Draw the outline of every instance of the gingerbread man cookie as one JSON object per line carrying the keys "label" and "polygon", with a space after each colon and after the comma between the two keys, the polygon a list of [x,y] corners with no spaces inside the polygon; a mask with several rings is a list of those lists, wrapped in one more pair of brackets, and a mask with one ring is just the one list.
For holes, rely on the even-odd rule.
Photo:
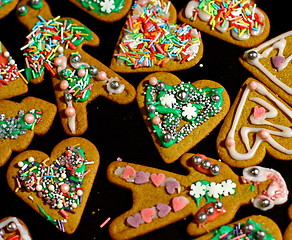
{"label": "gingerbread man cookie", "polygon": [[15,61],[0,40],[0,100],[6,99],[26,93],[28,90],[27,84],[28,82],[27,81],[22,74],[17,65]]}
{"label": "gingerbread man cookie", "polygon": [[263,42],[268,37],[270,30],[270,24],[269,19],[265,12],[258,8],[255,0],[234,0],[236,1],[228,0],[217,1],[205,0],[189,0],[185,8],[181,10],[178,16],[179,20],[188,24],[196,28],[201,31],[233,44],[239,46],[248,48],[256,46]]}
{"label": "gingerbread man cookie", "polygon": [[0,220],[0,240],[32,240],[32,238],[29,232],[25,223],[16,217],[10,217],[7,217]]}
{"label": "gingerbread man cookie", "polygon": [[292,140],[291,142],[292,132],[291,126],[292,120],[292,109],[276,95],[259,82],[252,78],[248,78],[242,86],[238,95],[222,126],[217,139],[217,148],[220,158],[229,165],[236,167],[246,167],[258,164],[263,160],[267,152],[275,158],[282,160],[292,160]]}
{"label": "gingerbread man cookie", "polygon": [[0,166],[3,166],[8,160],[13,151],[20,152],[24,150],[28,147],[32,140],[35,134],[40,135],[44,135],[49,129],[53,122],[57,110],[55,105],[46,101],[33,97],[27,97],[19,103],[14,102],[7,100],[0,100],[0,153],[1,151],[0,160]]}
{"label": "gingerbread man cookie", "polygon": [[[86,105],[100,95],[114,102],[121,104],[128,104],[134,100],[136,92],[132,85],[118,75],[100,62],[85,52],[82,48],[84,44],[96,47],[99,43],[99,39],[93,32],[76,20],[71,18],[61,18],[60,16],[53,18],[48,5],[44,0],[41,1],[41,6],[37,5],[30,5],[28,0],[22,0],[17,7],[19,21],[32,31],[27,37],[27,42],[21,49],[23,50],[26,64],[25,69],[27,78],[33,83],[38,83],[44,80],[44,70],[47,69],[51,75],[56,97],[57,105],[64,131],[69,135],[82,135],[87,129],[88,125],[87,118]],[[42,42],[38,39],[42,38]]]}
{"label": "gingerbread man cookie", "polygon": [[[131,209],[112,221],[109,227],[110,236],[114,239],[130,239],[147,233],[183,219],[192,214],[194,218],[187,228],[188,235],[196,236],[201,235],[231,221],[236,213],[240,206],[248,204],[252,202],[255,207],[264,210],[269,206],[282,203],[287,200],[288,190],[277,187],[269,186],[269,181],[260,179],[260,176],[265,173],[268,169],[257,167],[250,169],[246,169],[242,177],[235,175],[229,167],[224,163],[207,157],[201,154],[193,154],[187,153],[181,157],[181,164],[189,171],[189,175],[186,176],[149,167],[118,161],[111,163],[108,168],[107,173],[108,179],[113,183],[132,191],[133,197],[133,205]],[[277,203],[268,202],[263,196],[268,192],[277,198]],[[256,188],[253,184],[252,180],[256,181]],[[285,181],[281,184],[285,185]],[[278,194],[280,190],[282,194]]]}
{"label": "gingerbread man cookie", "polygon": [[115,49],[110,68],[118,72],[125,73],[144,72],[167,71],[173,71],[187,69],[198,63],[202,56],[203,52],[203,46],[200,34],[197,30],[186,24],[176,24],[177,14],[175,9],[171,2],[167,0],[135,0],[131,10],[128,15],[126,23],[121,33]]}
{"label": "gingerbread man cookie", "polygon": [[93,184],[99,164],[99,155],[98,151],[94,145],[86,139],[77,137],[73,137],[65,140],[56,145],[52,152],[50,157],[44,153],[39,151],[33,150],[23,152],[15,157],[10,164],[7,171],[7,180],[9,186],[15,193],[19,197],[31,207],[55,226],[59,230],[71,234],[75,231],[78,226]]}

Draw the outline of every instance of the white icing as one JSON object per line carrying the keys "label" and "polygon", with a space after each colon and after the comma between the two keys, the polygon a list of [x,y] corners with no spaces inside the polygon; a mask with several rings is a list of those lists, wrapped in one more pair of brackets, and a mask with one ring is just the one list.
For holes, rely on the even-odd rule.
{"label": "white icing", "polygon": [[[257,47],[249,50],[244,53],[244,57],[249,64],[253,65],[265,74],[269,79],[286,92],[291,95],[292,93],[292,88],[286,84],[281,81],[280,79],[261,64],[260,59],[267,58],[271,52],[272,50],[277,49],[278,51],[277,56],[279,56],[284,57],[283,53],[287,43],[286,42],[286,38],[290,36],[292,36],[292,31],[289,31],[260,45]],[[292,58],[292,54],[290,53],[291,54],[287,57],[286,57],[284,62],[281,67],[276,71],[280,71],[286,68],[290,62]],[[257,58],[253,59],[248,58],[248,52],[253,51],[257,52],[258,56]],[[265,49],[262,53],[259,52]]]}
{"label": "white icing", "polygon": [[106,80],[107,84],[107,90],[109,93],[110,94],[119,94],[123,92],[125,88],[125,85],[124,84],[120,84],[118,88],[117,89],[113,89],[110,87],[110,83],[113,81],[118,81],[120,80],[116,77],[113,77],[109,78]]}
{"label": "white icing", "polygon": [[[236,145],[226,146],[229,153],[233,159],[238,160],[246,160],[250,159],[254,156],[260,145],[264,140],[268,143],[274,148],[283,153],[288,154],[292,154],[292,149],[287,149],[283,146],[273,139],[272,135],[279,136],[286,138],[292,137],[292,129],[289,127],[267,121],[266,119],[276,117],[278,114],[278,110],[267,102],[264,100],[256,97],[254,98],[249,98],[249,100],[253,101],[261,105],[267,109],[267,110],[261,118],[255,119],[251,114],[250,119],[251,123],[255,125],[265,125],[277,128],[279,131],[274,130],[270,130],[260,127],[251,127],[243,126],[240,130],[240,135],[243,142],[246,148],[246,153],[239,153],[236,149]],[[241,99],[236,110],[230,130],[227,135],[228,138],[234,139],[234,135],[243,110],[250,91],[248,84],[244,91]],[[258,86],[255,91],[262,95],[266,97],[276,104],[278,108],[282,110],[288,117],[290,119],[292,119],[292,111],[270,93],[267,90],[264,86],[258,83]],[[252,146],[250,146],[248,135],[251,133],[258,133],[263,130],[263,129],[267,130],[270,135],[267,139],[263,139],[257,134],[254,142]]]}
{"label": "white icing", "polygon": [[[272,169],[257,166],[255,167],[249,167],[244,169],[242,178],[243,182],[247,183],[252,182],[258,182],[256,183],[263,182],[268,180],[272,180],[268,187],[263,193],[263,194],[258,196],[254,199],[252,201],[254,206],[262,210],[267,210],[271,208],[275,205],[283,204],[287,201],[289,192],[285,181],[279,172],[276,171]],[[262,207],[261,204],[262,199],[267,199],[270,201],[270,205],[266,207]],[[254,176],[250,174],[251,169],[252,169],[255,168],[259,170],[258,174]]]}
{"label": "white icing", "polygon": [[[68,124],[69,128],[74,135],[76,132],[76,114],[73,115],[75,116],[70,116],[66,117],[68,118]],[[69,107],[74,107],[72,101],[73,100],[69,101],[68,100],[67,105]]]}
{"label": "white icing", "polygon": [[[20,223],[16,217],[10,217],[5,220],[1,222],[0,223],[0,229],[3,228],[11,222],[14,222],[16,225],[20,235],[20,240],[31,240],[31,237],[30,237],[27,229],[21,224]],[[0,236],[0,240],[4,240],[1,235]]]}

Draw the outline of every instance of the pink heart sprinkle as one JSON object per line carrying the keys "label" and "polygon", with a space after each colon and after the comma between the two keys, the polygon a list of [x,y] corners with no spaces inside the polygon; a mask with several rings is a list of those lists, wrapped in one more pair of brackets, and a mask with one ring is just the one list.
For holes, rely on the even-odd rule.
{"label": "pink heart sprinkle", "polygon": [[157,215],[161,218],[166,216],[171,210],[171,207],[167,205],[162,203],[158,203],[156,206],[156,207],[158,211]]}
{"label": "pink heart sprinkle", "polygon": [[131,177],[135,176],[136,172],[132,167],[128,166],[126,166],[123,173],[122,177],[123,179],[127,179]]}
{"label": "pink heart sprinkle", "polygon": [[285,57],[281,56],[275,56],[271,58],[272,63],[275,68],[280,68],[286,60]]}
{"label": "pink heart sprinkle", "polygon": [[155,213],[154,209],[150,208],[145,208],[147,209],[142,209],[141,212],[142,219],[147,223],[150,223],[152,220],[152,215],[153,217]]}
{"label": "pink heart sprinkle", "polygon": [[137,176],[134,181],[136,184],[141,184],[149,182],[149,178],[146,174],[146,173],[142,171],[138,171],[140,172],[137,172]]}
{"label": "pink heart sprinkle", "polygon": [[151,174],[150,178],[153,184],[157,187],[161,185],[165,178],[165,175],[162,173],[157,174],[153,173],[154,174]]}
{"label": "pink heart sprinkle", "polygon": [[264,115],[266,111],[265,108],[261,107],[259,107],[255,106],[254,108],[253,115],[255,119],[259,119],[260,118]]}
{"label": "pink heart sprinkle", "polygon": [[177,188],[178,189],[180,187],[180,183],[178,181],[174,180],[170,180],[165,183],[166,187],[166,190],[168,194],[173,194]]}
{"label": "pink heart sprinkle", "polygon": [[138,228],[140,224],[142,219],[140,213],[137,213],[132,216],[128,217],[126,221],[129,226],[136,228]]}
{"label": "pink heart sprinkle", "polygon": [[172,200],[172,207],[174,212],[177,212],[181,210],[186,207],[186,206],[188,203],[186,199],[182,197],[174,197]]}

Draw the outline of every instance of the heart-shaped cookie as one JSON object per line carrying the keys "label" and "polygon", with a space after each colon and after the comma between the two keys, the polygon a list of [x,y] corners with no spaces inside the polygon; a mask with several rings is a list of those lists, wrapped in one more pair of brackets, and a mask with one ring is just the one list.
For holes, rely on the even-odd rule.
{"label": "heart-shaped cookie", "polygon": [[0,239],[3,240],[19,240],[17,239],[24,240],[30,240],[32,239],[28,229],[27,228],[26,224],[23,221],[16,217],[14,217],[8,216],[10,217],[6,217],[0,220]]}
{"label": "heart-shaped cookie", "polygon": [[7,173],[7,180],[9,186],[15,193],[19,197],[35,210],[54,225],[61,231],[71,234],[75,231],[78,226],[93,184],[99,164],[99,155],[98,151],[94,145],[86,139],[76,137],[67,139],[56,145],[49,158],[44,152],[32,150],[23,152],[14,158],[8,168]]}
{"label": "heart-shaped cookie", "polygon": [[3,0],[5,1],[1,1],[0,8],[0,19],[3,18],[9,14],[16,6],[19,0]]}
{"label": "heart-shaped cookie", "polygon": [[99,1],[81,0],[68,0],[72,3],[98,20],[104,21],[107,22],[114,22],[119,20],[125,16],[128,12],[130,9],[132,4],[132,0],[103,0]]}
{"label": "heart-shaped cookie", "polygon": [[174,74],[160,72],[149,75],[140,83],[137,89],[137,101],[145,122],[153,140],[155,145],[164,161],[170,163],[178,159],[184,153],[193,147],[212,131],[220,122],[227,113],[230,104],[228,95],[225,89],[218,83],[208,80],[203,80],[197,81],[191,84],[181,82]]}
{"label": "heart-shaped cookie", "polygon": [[44,135],[49,129],[53,122],[57,110],[55,105],[46,101],[33,97],[28,97],[24,99],[23,98],[22,102],[18,103],[7,100],[0,100],[0,105],[0,166],[3,166],[8,160],[13,151],[20,152],[24,150],[28,147],[32,140],[35,134],[40,135]]}
{"label": "heart-shaped cookie", "polygon": [[[26,93],[28,91],[27,82],[26,80],[19,70],[15,61],[12,57],[9,52],[2,43],[0,40],[0,100],[6,99]],[[1,13],[1,9],[0,7],[0,11]]]}
{"label": "heart-shaped cookie", "polygon": [[177,12],[169,0],[136,0],[133,5],[131,10],[128,15],[126,23],[121,33],[115,49],[110,68],[116,71],[124,73],[141,72],[168,71],[173,71],[186,69],[195,65],[201,59],[203,52],[203,47],[200,35],[197,30],[186,24],[176,24]]}
{"label": "heart-shaped cookie", "polygon": [[[25,70],[27,78],[33,83],[39,83],[43,81],[44,77],[44,71],[47,70],[51,75],[54,88],[59,113],[64,131],[69,135],[78,136],[82,134],[86,131],[88,126],[86,106],[100,95],[118,104],[128,104],[134,100],[136,92],[133,86],[106,66],[83,50],[83,45],[88,45],[94,47],[99,46],[99,39],[97,35],[77,20],[70,18],[53,17],[47,3],[43,0],[41,8],[35,8],[31,6],[29,0],[22,0],[17,7],[19,21],[25,25],[31,32],[27,37],[26,43],[22,48],[25,58]],[[40,37],[45,44],[40,44]],[[45,30],[46,34],[42,34]]]}
{"label": "heart-shaped cookie", "polygon": [[201,31],[238,46],[247,48],[256,46],[263,42],[268,37],[270,30],[270,24],[269,19],[265,12],[258,8],[255,0],[246,0],[248,1],[238,0],[235,2],[230,0],[212,1],[189,0],[185,8],[180,11],[178,15],[178,19],[196,28]]}

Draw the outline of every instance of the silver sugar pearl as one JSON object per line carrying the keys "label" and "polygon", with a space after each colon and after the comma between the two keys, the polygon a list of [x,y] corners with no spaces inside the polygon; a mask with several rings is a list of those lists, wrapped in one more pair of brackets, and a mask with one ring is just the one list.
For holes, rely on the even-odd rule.
{"label": "silver sugar pearl", "polygon": [[5,230],[4,229],[0,229],[0,236],[3,236],[5,234]]}
{"label": "silver sugar pearl", "polygon": [[167,85],[163,82],[158,82],[158,84],[156,86],[157,89],[160,90],[164,90],[165,89],[165,85]]}
{"label": "silver sugar pearl", "polygon": [[249,233],[253,232],[255,228],[253,224],[251,223],[246,223],[243,227],[244,234],[245,233]]}
{"label": "silver sugar pearl", "polygon": [[11,232],[14,231],[16,231],[17,230],[17,226],[15,222],[9,222],[7,225],[7,229],[6,227],[7,231]]}
{"label": "silver sugar pearl", "polygon": [[40,3],[40,0],[31,0],[30,2],[31,4],[36,5]]}
{"label": "silver sugar pearl", "polygon": [[171,134],[170,133],[166,133],[163,137],[163,140],[166,142],[170,142],[173,138]]}
{"label": "silver sugar pearl", "polygon": [[70,56],[70,60],[72,63],[76,63],[80,62],[81,58],[81,55],[77,54],[76,55],[72,55]]}
{"label": "silver sugar pearl", "polygon": [[256,59],[258,57],[258,53],[255,51],[250,51],[247,53],[247,57],[252,60]]}
{"label": "silver sugar pearl", "polygon": [[96,76],[98,73],[99,72],[97,67],[92,65],[91,65],[89,69],[89,72],[94,76]]}
{"label": "silver sugar pearl", "polygon": [[209,169],[211,166],[211,162],[208,160],[204,160],[202,163],[202,167],[205,169]]}
{"label": "silver sugar pearl", "polygon": [[221,209],[223,207],[223,203],[220,201],[216,201],[214,204],[215,208],[217,209]]}
{"label": "silver sugar pearl", "polygon": [[112,81],[110,84],[110,88],[116,90],[114,89],[118,89],[120,87],[120,83],[117,81]]}
{"label": "silver sugar pearl", "polygon": [[150,105],[147,107],[147,111],[152,113],[156,111],[156,107],[154,105]]}
{"label": "silver sugar pearl", "polygon": [[217,94],[213,94],[211,97],[212,101],[217,102],[222,98]]}
{"label": "silver sugar pearl", "polygon": [[185,91],[184,90],[180,90],[176,95],[177,98],[181,101],[185,101],[187,99],[188,95],[189,94]]}
{"label": "silver sugar pearl", "polygon": [[256,233],[257,238],[260,239],[265,239],[266,235],[266,233],[262,230],[258,230]]}
{"label": "silver sugar pearl", "polygon": [[261,202],[261,207],[265,208],[269,206],[270,204],[270,200],[268,199],[263,199]]}
{"label": "silver sugar pearl", "polygon": [[27,11],[27,7],[24,5],[22,5],[18,7],[17,12],[21,14],[26,12]]}
{"label": "silver sugar pearl", "polygon": [[202,157],[199,155],[194,155],[192,158],[194,164],[197,165],[201,164],[203,160],[202,161]]}
{"label": "silver sugar pearl", "polygon": [[64,98],[65,96],[65,101],[67,102],[72,100],[73,98],[74,97],[70,94],[69,93],[65,94]]}
{"label": "silver sugar pearl", "polygon": [[207,219],[207,214],[203,212],[202,212],[198,214],[197,218],[200,224],[201,223],[202,223],[206,221]]}
{"label": "silver sugar pearl", "polygon": [[214,214],[215,210],[215,208],[211,206],[209,207],[207,207],[206,212],[207,215],[211,215]]}
{"label": "silver sugar pearl", "polygon": [[250,170],[250,174],[253,176],[257,176],[259,173],[259,169],[254,167],[255,168],[251,168]]}
{"label": "silver sugar pearl", "polygon": [[221,170],[220,171],[220,166],[217,164],[213,164],[210,168],[210,170],[213,176],[214,175],[218,175],[219,174]]}

